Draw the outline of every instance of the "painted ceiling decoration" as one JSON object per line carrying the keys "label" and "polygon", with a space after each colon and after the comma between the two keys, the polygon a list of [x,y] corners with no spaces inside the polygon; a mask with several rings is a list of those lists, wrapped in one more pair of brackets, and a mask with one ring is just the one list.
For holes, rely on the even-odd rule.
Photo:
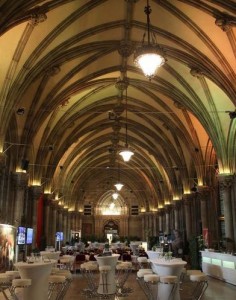
{"label": "painted ceiling decoration", "polygon": [[[156,210],[181,198],[183,194],[190,193],[192,188],[198,186],[210,186],[216,174],[235,173],[236,167],[235,125],[236,85],[236,0],[149,0],[152,12],[150,28],[165,56],[166,61],[159,69],[150,82],[134,62],[134,51],[141,46],[146,24],[144,9],[147,4],[146,0],[17,0],[0,0],[0,116],[1,120],[0,135],[0,150],[15,170],[29,172],[29,185],[41,185],[45,193],[51,194],[65,209],[82,211],[85,202],[96,206],[107,202],[115,190],[118,162],[120,177],[124,186],[120,192],[119,206],[122,211],[122,204],[137,204],[145,210]],[[119,152],[126,144],[126,111],[125,93],[127,89],[127,137],[129,146],[135,151],[131,159],[127,164],[119,158]]]}

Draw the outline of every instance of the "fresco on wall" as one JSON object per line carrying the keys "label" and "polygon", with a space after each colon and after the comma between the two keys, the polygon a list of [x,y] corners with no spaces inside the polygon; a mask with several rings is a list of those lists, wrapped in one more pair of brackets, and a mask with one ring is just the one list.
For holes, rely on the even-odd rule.
{"label": "fresco on wall", "polygon": [[5,224],[0,224],[0,271],[4,270],[8,270],[12,269],[14,261],[15,251],[16,232],[16,228],[12,226]]}

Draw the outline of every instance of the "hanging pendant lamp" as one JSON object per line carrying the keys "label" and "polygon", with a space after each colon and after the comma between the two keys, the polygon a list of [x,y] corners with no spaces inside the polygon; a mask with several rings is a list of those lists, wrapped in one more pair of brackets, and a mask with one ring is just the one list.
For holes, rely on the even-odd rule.
{"label": "hanging pendant lamp", "polygon": [[147,43],[145,43],[145,38],[146,32],[144,35],[142,43],[142,46],[137,48],[134,54],[134,63],[140,68],[141,68],[145,76],[150,80],[154,77],[158,69],[164,64],[166,60],[163,54],[163,50],[158,46],[156,42],[154,33],[152,34],[151,35],[150,28],[150,20],[151,8],[149,4],[149,0],[147,0],[147,5],[144,10],[145,13],[147,17]]}

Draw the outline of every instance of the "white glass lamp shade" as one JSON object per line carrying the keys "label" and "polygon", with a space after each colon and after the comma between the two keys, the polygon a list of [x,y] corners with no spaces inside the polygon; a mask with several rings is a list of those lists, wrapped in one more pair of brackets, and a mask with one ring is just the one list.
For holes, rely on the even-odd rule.
{"label": "white glass lamp shade", "polygon": [[127,149],[124,149],[118,153],[122,156],[122,157],[125,162],[128,162],[130,159],[133,154],[134,156],[134,154],[131,150]]}
{"label": "white glass lamp shade", "polygon": [[117,183],[114,185],[119,192],[122,188],[124,186],[122,185],[124,184],[117,182],[119,183]]}
{"label": "white glass lamp shade", "polygon": [[160,68],[165,62],[165,58],[159,53],[158,52],[155,46],[144,46],[140,48],[137,49],[134,60],[135,64],[140,68],[141,68],[145,76],[150,79],[154,77],[159,67]]}
{"label": "white glass lamp shade", "polygon": [[112,194],[113,199],[116,200],[118,197],[119,196],[118,193],[117,194],[116,192]]}

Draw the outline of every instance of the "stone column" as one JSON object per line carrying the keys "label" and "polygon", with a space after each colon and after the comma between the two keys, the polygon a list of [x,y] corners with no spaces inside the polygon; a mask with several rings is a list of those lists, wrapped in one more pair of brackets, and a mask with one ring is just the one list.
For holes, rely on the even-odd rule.
{"label": "stone column", "polygon": [[36,243],[37,227],[37,213],[38,203],[40,196],[42,192],[42,187],[40,186],[31,186],[30,189],[32,199],[31,199],[33,203],[32,218],[32,226],[34,233],[33,247],[36,247]]}
{"label": "stone column", "polygon": [[157,222],[156,213],[155,211],[152,215],[153,223],[153,236],[157,236]]}
{"label": "stone column", "polygon": [[142,240],[144,240],[145,234],[145,215],[143,214],[141,215],[142,219],[141,221],[142,223],[142,237],[141,235]]}
{"label": "stone column", "polygon": [[217,177],[219,178],[220,192],[220,196],[223,201],[224,211],[225,231],[225,236],[233,241],[234,241],[234,237],[233,220],[231,192],[233,179],[233,175],[227,175],[221,174]]}
{"label": "stone column", "polygon": [[6,211],[6,203],[8,199],[7,200],[5,196],[4,198],[6,191],[5,183],[6,177],[6,157],[5,153],[0,153],[0,222],[6,223],[5,222],[7,221],[6,216],[7,216]]}
{"label": "stone column", "polygon": [[62,232],[63,230],[63,210],[64,209],[60,208],[58,210],[58,228],[57,228],[59,232]]}
{"label": "stone column", "polygon": [[180,210],[181,202],[180,200],[176,200],[174,201],[173,201],[174,217],[174,229],[179,230],[180,230]]}
{"label": "stone column", "polygon": [[13,175],[14,184],[15,188],[15,192],[14,211],[14,218],[13,222],[14,226],[18,227],[20,225],[24,225],[26,224],[21,224],[21,221],[24,214],[25,214],[24,209],[24,205],[25,191],[27,187],[28,181],[28,174],[21,172],[15,172]]}
{"label": "stone column", "polygon": [[50,235],[50,244],[51,246],[55,246],[55,242],[57,229],[57,212],[58,206],[57,208],[57,203],[53,203],[51,206],[52,212],[52,219],[50,223],[51,224],[50,228],[51,226]]}
{"label": "stone column", "polygon": [[151,212],[148,214],[148,218],[149,222],[148,221],[149,224],[149,228],[148,226],[149,230],[149,236],[153,236],[153,214]]}
{"label": "stone column", "polygon": [[71,222],[72,214],[72,212],[70,211],[68,211],[68,227],[67,225],[68,229],[67,233],[68,237],[68,241],[71,242],[71,238],[72,238],[71,234],[71,230],[73,230]]}
{"label": "stone column", "polygon": [[167,234],[171,233],[170,226],[170,216],[171,208],[168,204],[166,207],[165,205],[165,233]]}
{"label": "stone column", "polygon": [[81,229],[81,216],[79,212],[77,214],[76,212],[75,219],[75,229],[78,233],[79,229]]}
{"label": "stone column", "polygon": [[48,200],[46,194],[45,196],[46,198],[44,210],[44,233],[46,240],[47,245],[50,245],[50,230],[51,226],[50,213],[51,206],[50,205],[50,200]]}
{"label": "stone column", "polygon": [[159,219],[159,231],[164,232],[164,228],[163,224],[164,222],[163,221],[164,213],[164,209],[159,209],[158,213]]}
{"label": "stone column", "polygon": [[191,194],[184,194],[183,197],[184,211],[185,219],[186,233],[186,237],[188,241],[192,234],[192,228],[191,223],[192,225],[191,208],[191,201],[193,197],[193,195]]}
{"label": "stone column", "polygon": [[64,233],[64,243],[68,241],[69,241],[68,230],[68,211],[69,210],[65,209],[63,211],[63,223],[62,230]]}
{"label": "stone column", "polygon": [[201,187],[198,187],[199,195],[198,193],[198,198],[200,198],[200,208],[201,216],[202,230],[203,228],[207,228],[209,229],[208,215],[207,211],[208,213],[207,205],[209,201],[210,195],[210,191],[209,187],[205,186]]}

